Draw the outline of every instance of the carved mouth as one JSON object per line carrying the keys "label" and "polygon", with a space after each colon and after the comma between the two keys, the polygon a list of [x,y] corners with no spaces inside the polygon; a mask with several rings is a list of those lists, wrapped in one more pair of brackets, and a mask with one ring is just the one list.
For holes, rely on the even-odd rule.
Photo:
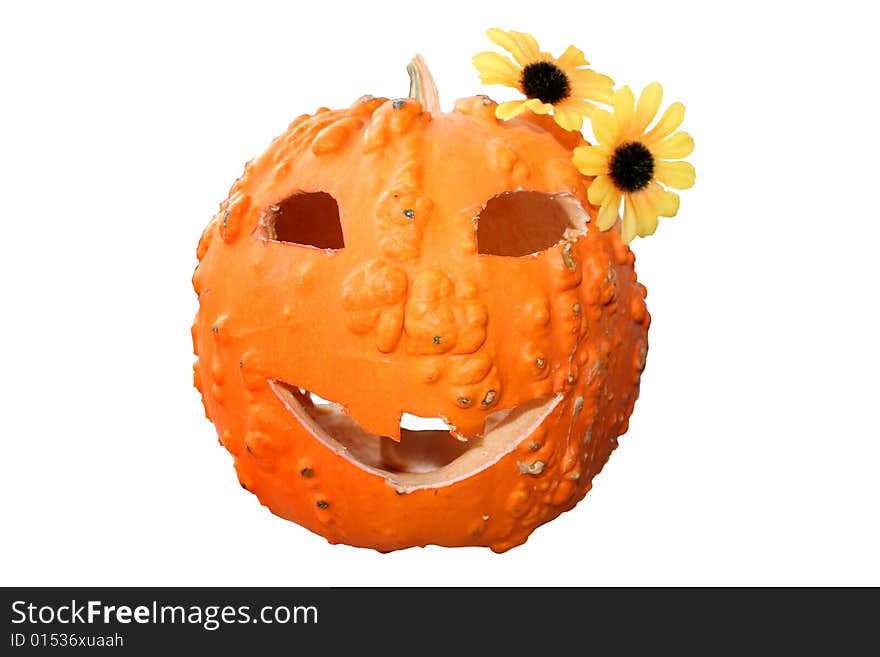
{"label": "carved mouth", "polygon": [[285,406],[316,439],[327,447],[363,469],[384,477],[387,483],[402,493],[419,489],[444,486],[472,475],[494,464],[517,447],[521,441],[532,433],[559,403],[562,394],[530,400],[512,408],[497,411],[487,416],[483,435],[465,438],[452,433],[442,418],[419,418],[404,412],[401,421],[399,442],[387,437],[366,432],[339,404],[323,399],[308,391],[280,381],[269,380],[270,387]]}

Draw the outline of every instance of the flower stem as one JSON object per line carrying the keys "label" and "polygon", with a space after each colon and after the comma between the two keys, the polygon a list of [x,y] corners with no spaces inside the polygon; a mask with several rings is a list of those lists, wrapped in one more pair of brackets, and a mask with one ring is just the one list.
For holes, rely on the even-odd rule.
{"label": "flower stem", "polygon": [[434,113],[440,113],[440,107],[439,97],[436,85],[424,59],[420,54],[417,54],[406,67],[410,78],[410,87],[409,96],[419,101],[422,105],[424,110]]}

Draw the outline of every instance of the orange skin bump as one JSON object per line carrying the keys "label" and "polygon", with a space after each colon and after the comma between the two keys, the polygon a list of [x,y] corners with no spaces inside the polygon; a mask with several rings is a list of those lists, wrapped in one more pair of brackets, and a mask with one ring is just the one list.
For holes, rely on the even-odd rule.
{"label": "orange skin bump", "polygon": [[[581,501],[627,427],[645,363],[649,314],[633,268],[634,256],[615,230],[600,232],[590,223],[586,234],[528,257],[478,255],[474,218],[488,199],[515,189],[571,193],[596,221],[585,190],[592,179],[581,176],[571,162],[571,148],[583,142],[579,133],[564,133],[549,117],[527,116],[504,122],[495,119],[495,103],[484,97],[461,99],[452,113],[431,115],[413,98],[394,101],[366,96],[346,110],[326,110],[299,118],[247,167],[201,238],[193,282],[200,304],[193,328],[195,382],[221,442],[233,456],[240,483],[274,513],[302,525],[330,541],[386,551],[429,544],[489,547],[499,553],[524,542],[533,530]],[[551,414],[496,463],[452,484],[400,493],[381,476],[359,467],[316,440],[286,408],[269,386],[269,379],[288,382],[340,403],[367,432],[398,438],[400,413],[447,418],[464,436],[480,433],[487,414],[547,395],[564,395]],[[301,190],[327,192],[337,199],[346,248],[334,252],[265,240],[254,234],[264,209]]]}

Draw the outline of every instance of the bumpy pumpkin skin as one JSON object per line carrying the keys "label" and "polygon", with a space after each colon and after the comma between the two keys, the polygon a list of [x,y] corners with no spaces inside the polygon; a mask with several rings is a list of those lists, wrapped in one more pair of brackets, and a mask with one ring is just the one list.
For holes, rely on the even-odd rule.
{"label": "bumpy pumpkin skin", "polygon": [[[193,329],[195,382],[221,442],[233,456],[240,483],[273,512],[336,542],[388,551],[418,545],[487,546],[499,553],[524,542],[533,530],[581,501],[627,427],[646,359],[649,315],[633,266],[634,256],[615,231],[600,232],[590,223],[585,235],[528,257],[478,255],[474,218],[490,197],[517,188],[573,194],[596,220],[585,193],[588,182],[571,164],[571,148],[583,141],[542,117],[497,121],[494,102],[484,97],[461,99],[452,113],[431,115],[417,101],[364,97],[348,109],[301,116],[255,160],[251,161],[201,238],[193,283],[200,303]],[[561,400],[537,428],[497,462],[454,483],[401,493],[379,476],[324,446],[295,419],[268,384],[269,380],[286,381],[343,404],[362,427],[375,434],[397,436],[402,411],[425,417],[445,416],[464,435],[479,434],[488,413],[559,392]],[[300,190],[329,192],[338,202],[346,248],[334,252],[269,241],[254,235],[264,209]]]}

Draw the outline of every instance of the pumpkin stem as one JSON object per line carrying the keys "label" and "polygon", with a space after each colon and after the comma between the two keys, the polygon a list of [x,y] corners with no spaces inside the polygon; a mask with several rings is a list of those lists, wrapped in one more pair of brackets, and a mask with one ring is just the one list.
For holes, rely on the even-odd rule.
{"label": "pumpkin stem", "polygon": [[410,78],[410,87],[409,96],[419,101],[422,105],[424,110],[433,113],[440,113],[440,108],[439,95],[433,78],[423,57],[418,53],[407,66],[407,71]]}

